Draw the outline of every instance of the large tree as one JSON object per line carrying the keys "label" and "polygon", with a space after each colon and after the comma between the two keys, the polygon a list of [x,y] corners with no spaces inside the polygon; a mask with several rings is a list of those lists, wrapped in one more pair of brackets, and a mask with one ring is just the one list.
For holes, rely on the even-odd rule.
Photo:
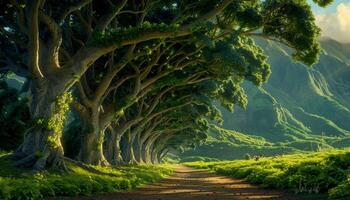
{"label": "large tree", "polygon": [[[68,0],[61,1],[45,0],[6,0],[0,2],[0,32],[0,43],[2,50],[0,55],[1,71],[11,71],[28,78],[30,85],[28,92],[30,97],[30,112],[32,120],[37,122],[34,126],[28,129],[23,143],[18,149],[15,154],[18,160],[15,165],[31,166],[37,170],[52,167],[64,168],[63,155],[63,149],[60,140],[67,110],[72,98],[69,92],[72,88],[91,67],[98,65],[99,61],[107,58],[116,60],[110,68],[106,68],[105,74],[109,73],[111,78],[104,78],[107,84],[102,87],[109,87],[114,77],[125,65],[124,55],[129,60],[129,53],[138,48],[148,48],[144,43],[156,40],[165,41],[184,38],[200,38],[204,46],[213,46],[202,53],[213,62],[220,59],[224,60],[227,67],[232,67],[237,74],[231,79],[235,84],[245,78],[257,83],[264,80],[265,75],[259,73],[266,70],[266,66],[260,67],[261,54],[256,54],[257,48],[249,38],[255,36],[278,41],[283,43],[295,50],[294,58],[307,64],[313,64],[317,59],[320,50],[317,41],[319,30],[315,25],[313,16],[309,5],[304,0],[267,0],[263,1],[253,0],[240,1],[234,0],[204,0],[190,1],[168,0],[161,1],[145,0],[134,1],[124,0],[120,1]],[[321,6],[328,4],[331,0],[313,0]],[[211,65],[211,70],[215,70],[215,65]],[[199,47],[195,45],[194,52]]]}

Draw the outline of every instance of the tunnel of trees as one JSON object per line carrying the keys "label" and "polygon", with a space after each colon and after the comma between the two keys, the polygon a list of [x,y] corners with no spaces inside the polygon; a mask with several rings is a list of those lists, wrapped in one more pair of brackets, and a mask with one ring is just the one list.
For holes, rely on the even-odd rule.
{"label": "tunnel of trees", "polygon": [[[66,170],[65,157],[87,164],[107,166],[113,164],[134,163],[158,163],[169,153],[191,148],[204,141],[210,123],[221,123],[220,111],[214,105],[220,105],[232,111],[235,104],[245,108],[247,101],[241,83],[246,80],[258,86],[266,81],[271,71],[263,51],[254,41],[254,37],[280,42],[293,49],[293,59],[311,66],[317,61],[320,51],[317,41],[319,31],[309,5],[305,0],[183,0],[60,0],[5,0],[0,2],[0,72],[4,77],[11,73],[26,79],[21,91],[12,91],[3,80],[0,88],[1,120],[13,125],[0,125],[13,130],[2,130],[1,134],[13,139],[8,149],[20,143],[10,158],[15,160],[14,165],[41,170],[48,168]],[[326,6],[330,0],[313,0],[320,6]]]}

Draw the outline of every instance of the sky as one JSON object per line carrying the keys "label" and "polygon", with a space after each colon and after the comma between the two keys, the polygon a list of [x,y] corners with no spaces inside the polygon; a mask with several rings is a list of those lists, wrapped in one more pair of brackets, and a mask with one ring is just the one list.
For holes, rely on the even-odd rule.
{"label": "sky", "polygon": [[[325,8],[318,7],[318,6],[312,3],[314,5],[312,6],[316,19],[317,25],[321,28],[323,37],[329,37],[343,43],[350,43],[350,0],[335,0],[333,4]],[[308,1],[312,2],[311,0]]]}

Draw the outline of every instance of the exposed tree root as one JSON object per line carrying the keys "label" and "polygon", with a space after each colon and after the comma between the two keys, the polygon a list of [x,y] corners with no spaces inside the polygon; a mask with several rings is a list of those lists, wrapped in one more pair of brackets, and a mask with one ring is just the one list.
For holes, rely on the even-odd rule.
{"label": "exposed tree root", "polygon": [[[16,152],[16,153],[10,155],[5,159],[11,160],[15,160],[15,162],[11,165],[15,167],[32,168],[33,171],[45,171],[46,169],[50,169],[61,172],[62,173],[68,172],[68,170],[65,163],[63,158],[59,153],[55,152],[49,152],[41,156],[34,154],[25,155],[25,154],[20,152]],[[50,163],[50,165],[47,164]]]}

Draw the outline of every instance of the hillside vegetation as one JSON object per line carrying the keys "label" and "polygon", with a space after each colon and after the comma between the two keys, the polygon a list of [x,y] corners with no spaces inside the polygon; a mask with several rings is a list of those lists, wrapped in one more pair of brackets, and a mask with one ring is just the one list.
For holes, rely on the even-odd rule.
{"label": "hillside vegetation", "polygon": [[329,199],[343,199],[345,200],[350,198],[350,149],[345,150],[336,150],[313,153],[306,153],[271,157],[261,158],[253,158],[246,160],[225,161],[213,162],[193,162],[185,163],[185,165],[198,168],[208,169],[220,174],[231,176],[237,178],[243,178],[252,183],[259,184],[266,187],[291,190],[297,193],[329,193]]}
{"label": "hillside vegetation", "polygon": [[261,87],[254,87],[247,82],[244,87],[248,97],[248,103],[246,111],[236,106],[235,113],[230,113],[222,109],[224,117],[224,128],[254,135],[262,136],[272,142],[301,141],[322,142],[337,147],[332,141],[342,138],[348,138],[350,133],[350,126],[348,122],[350,119],[350,111],[349,96],[350,88],[349,84],[350,76],[350,64],[349,60],[350,50],[349,46],[329,39],[325,39],[320,42],[323,49],[319,62],[316,65],[309,67],[302,64],[293,62],[289,57],[291,52],[285,46],[275,43],[262,41],[258,41],[268,55],[272,71],[269,81]]}
{"label": "hillside vegetation", "polygon": [[[291,61],[290,52],[285,46],[272,42],[257,40],[269,57],[272,73],[268,81],[260,87],[256,87],[245,81],[244,88],[248,97],[248,102],[246,110],[236,106],[233,113],[221,108],[224,122],[222,126],[210,129],[210,139],[194,150],[183,153],[184,160],[197,160],[203,157],[218,158],[222,160],[229,159],[243,159],[246,153],[253,155],[263,155],[267,156],[284,154],[293,152],[316,151],[328,149],[350,147],[350,129],[349,125],[350,117],[350,63],[349,59],[350,51],[349,45],[339,43],[330,39],[324,39],[320,42],[323,49],[319,62],[311,67]],[[246,136],[241,137],[242,133]]]}
{"label": "hillside vegetation", "polygon": [[180,158],[181,162],[196,161],[211,161],[220,160],[243,159],[247,155],[262,155],[269,156],[267,155],[286,154],[291,153],[304,152],[294,147],[289,143],[284,143],[276,144],[266,141],[263,137],[257,136],[253,136],[222,128],[212,125],[210,129],[209,136],[205,142],[194,149],[188,150],[180,154]]}
{"label": "hillside vegetation", "polygon": [[0,200],[39,199],[45,199],[49,197],[82,196],[96,195],[98,193],[112,192],[129,190],[144,184],[154,182],[162,178],[171,173],[172,169],[169,165],[161,165],[153,166],[149,165],[127,166],[120,166],[116,168],[98,167],[94,167],[67,161],[69,172],[64,174],[53,171],[39,172],[34,172],[28,169],[27,170],[23,169],[13,168],[10,161],[1,160],[5,153],[1,153],[0,160]]}

